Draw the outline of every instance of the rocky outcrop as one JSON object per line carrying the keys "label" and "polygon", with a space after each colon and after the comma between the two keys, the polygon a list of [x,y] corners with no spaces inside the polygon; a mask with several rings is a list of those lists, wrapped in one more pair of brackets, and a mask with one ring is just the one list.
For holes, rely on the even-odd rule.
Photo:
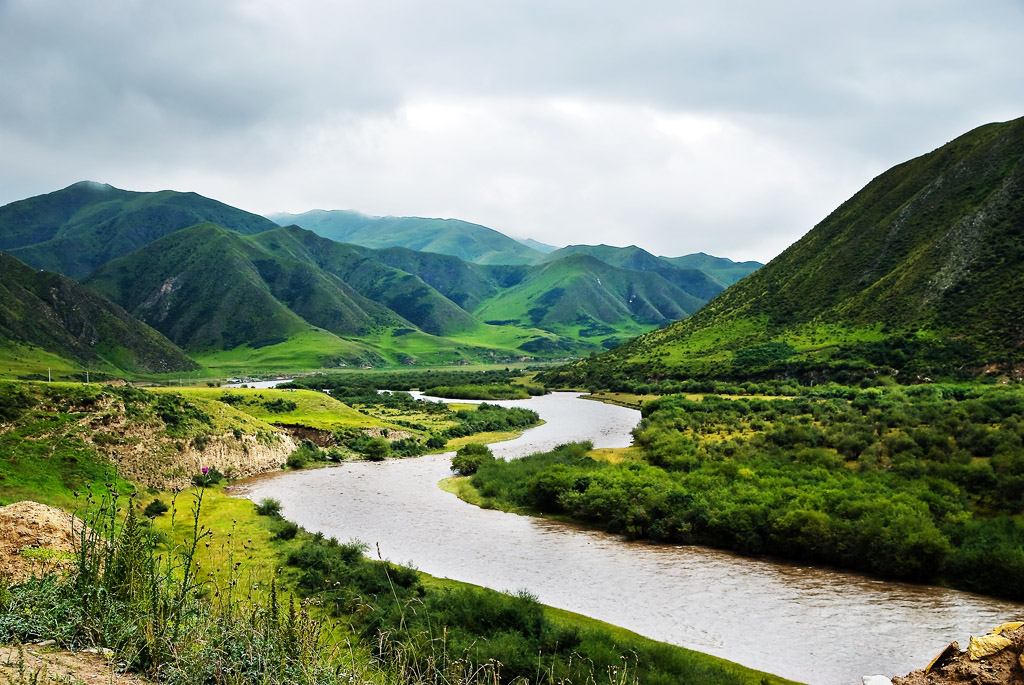
{"label": "rocky outcrop", "polygon": [[214,467],[230,478],[242,478],[280,469],[297,445],[288,434],[277,432],[256,434],[227,432],[219,435],[204,436],[200,439],[178,440],[152,435],[135,438],[123,438],[103,448],[117,465],[119,475],[142,486],[163,489],[182,488],[191,484],[192,476],[201,473],[202,467]]}
{"label": "rocky outcrop", "polygon": [[962,652],[956,642],[951,643],[929,665],[906,676],[891,679],[894,685],[1024,685],[1024,623],[1016,622],[997,626],[988,635],[976,637],[972,636],[967,650]]}

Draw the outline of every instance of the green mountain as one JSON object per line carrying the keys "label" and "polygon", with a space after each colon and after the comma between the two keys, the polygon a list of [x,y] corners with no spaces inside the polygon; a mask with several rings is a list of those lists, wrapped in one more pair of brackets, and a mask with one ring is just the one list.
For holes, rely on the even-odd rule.
{"label": "green mountain", "polygon": [[[33,351],[39,350],[71,363],[68,367],[85,366],[93,370],[158,373],[193,369],[197,367],[184,353],[156,331],[135,319],[122,309],[72,279],[50,272],[38,271],[7,254],[0,252],[0,346],[6,359],[25,358],[43,359]],[[46,364],[37,364],[37,370]]]}
{"label": "green mountain", "polygon": [[584,362],[554,375],[563,382],[609,384],[614,378],[751,377],[802,375],[811,378],[855,378],[885,370],[913,377],[977,373],[1017,365],[1024,359],[1024,169],[1024,118],[1008,122],[983,126],[930,153],[897,166],[879,176],[773,261],[718,296],[692,317],[639,338],[591,362]]}
{"label": "green mountain", "polygon": [[205,222],[170,234],[135,252],[105,264],[86,280],[89,286],[106,295],[210,365],[222,367],[261,363],[312,367],[359,364],[434,362],[491,359],[507,360],[527,353],[522,345],[544,340],[538,352],[563,354],[574,346],[550,333],[535,329],[491,326],[482,323],[417,277],[374,259],[374,250],[336,243],[293,225],[247,236]]}
{"label": "green mountain", "polygon": [[408,217],[372,217],[354,211],[332,210],[314,210],[300,214],[275,214],[268,217],[281,225],[295,224],[332,240],[375,248],[398,246],[420,251],[453,255],[466,261],[483,264],[533,264],[542,257],[543,253],[487,227],[458,220]]}
{"label": "green mountain", "polygon": [[694,269],[699,270],[718,280],[727,286],[731,285],[764,266],[760,262],[754,261],[735,262],[727,258],[715,257],[701,252],[679,257],[659,257],[662,259],[682,269]]}
{"label": "green mountain", "polygon": [[240,233],[251,234],[274,228],[276,224],[264,218],[195,194],[171,191],[139,192],[121,190],[108,185],[85,181],[51,193],[26,199],[0,207],[0,249],[8,252],[33,267],[57,272],[75,278],[84,277],[103,264],[149,244],[160,237],[197,223],[208,221]]}
{"label": "green mountain", "polygon": [[728,285],[700,269],[679,266],[666,259],[658,257],[636,246],[622,247],[603,245],[572,245],[553,251],[545,257],[543,261],[550,262],[574,254],[585,254],[622,269],[654,273],[658,274],[687,293],[706,302],[723,290]]}
{"label": "green mountain", "polygon": [[[377,259],[374,251],[335,242],[295,226],[290,226],[255,236],[250,242],[260,245],[277,257],[283,257],[298,263],[310,264],[334,276],[347,287],[375,304],[382,311],[388,310],[399,317],[393,317],[383,325],[405,326],[411,323],[427,333],[442,336],[451,335],[473,329],[479,324],[471,315],[415,275],[391,266]],[[423,254],[425,259],[442,256]]]}
{"label": "green mountain", "polygon": [[339,336],[365,336],[380,327],[401,324],[388,310],[362,297],[341,280],[302,260],[276,255],[254,239],[206,222],[167,235],[139,250],[103,265],[84,282],[119,304],[187,350],[198,352],[229,349],[246,344],[256,348],[284,340],[315,325]]}
{"label": "green mountain", "polygon": [[617,268],[587,254],[571,254],[560,259],[526,270],[521,281],[501,291],[481,304],[476,310],[477,317],[492,323],[528,325],[565,335],[604,342],[612,335],[609,346],[646,329],[685,317],[698,309],[705,301],[683,291],[656,273],[631,271]]}

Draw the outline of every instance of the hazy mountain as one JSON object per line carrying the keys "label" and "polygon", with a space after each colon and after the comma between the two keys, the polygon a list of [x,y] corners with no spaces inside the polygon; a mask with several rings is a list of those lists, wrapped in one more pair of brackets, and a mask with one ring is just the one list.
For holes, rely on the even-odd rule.
{"label": "hazy mountain", "polygon": [[108,185],[85,181],[51,193],[26,199],[0,207],[0,250],[5,250],[31,266],[52,271],[76,278],[84,277],[102,264],[147,245],[160,237],[197,223],[208,221],[240,233],[250,234],[274,228],[276,224],[262,217],[195,194],[171,191],[137,192],[121,190]]}
{"label": "hazy mountain", "polygon": [[269,218],[281,225],[295,224],[332,240],[375,248],[398,246],[420,251],[453,255],[466,261],[484,264],[528,264],[537,262],[544,254],[490,228],[454,219],[438,219],[407,217],[371,217],[354,211],[334,210],[315,210],[299,214],[273,214]]}
{"label": "hazy mountain", "polygon": [[682,269],[694,269],[699,270],[715,278],[727,286],[740,280],[763,266],[761,262],[753,261],[735,262],[727,258],[717,257],[701,252],[677,257],[660,257],[664,260]]}
{"label": "hazy mountain", "polygon": [[928,154],[892,168],[874,180],[773,261],[724,292],[691,318],[643,336],[591,363],[585,362],[560,374],[563,379],[601,381],[626,373],[650,378],[693,375],[743,376],[797,374],[842,377],[870,374],[880,367],[914,375],[970,373],[1021,362],[1024,352],[1024,119],[977,128]]}
{"label": "hazy mountain", "polygon": [[158,332],[135,319],[121,308],[72,279],[50,272],[35,270],[9,255],[0,252],[0,341],[7,347],[36,347],[70,361],[101,368],[131,372],[167,372],[193,369],[195,365],[184,353]]}
{"label": "hazy mountain", "polygon": [[530,248],[542,253],[547,254],[558,249],[556,246],[549,245],[535,240],[531,238],[519,239],[515,239]]}

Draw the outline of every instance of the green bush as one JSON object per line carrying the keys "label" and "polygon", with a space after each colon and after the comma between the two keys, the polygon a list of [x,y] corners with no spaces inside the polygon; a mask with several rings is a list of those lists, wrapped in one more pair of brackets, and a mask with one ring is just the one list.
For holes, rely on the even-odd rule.
{"label": "green bush", "polygon": [[280,518],[281,513],[281,504],[280,500],[268,497],[260,500],[260,502],[255,506],[255,510],[258,515]]}
{"label": "green bush", "polygon": [[494,458],[492,452],[489,447],[483,444],[473,443],[469,443],[460,448],[451,460],[451,468],[457,474],[463,476],[469,476],[475,474],[482,463],[486,460]]}
{"label": "green bush", "polygon": [[163,514],[169,510],[169,506],[159,498],[155,499],[146,506],[143,512],[146,517],[150,518],[154,518]]}

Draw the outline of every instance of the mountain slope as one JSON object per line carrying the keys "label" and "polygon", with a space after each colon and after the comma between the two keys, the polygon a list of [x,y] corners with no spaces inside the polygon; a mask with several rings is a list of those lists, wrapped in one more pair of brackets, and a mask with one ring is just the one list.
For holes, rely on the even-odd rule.
{"label": "mountain slope", "polygon": [[[290,226],[255,236],[249,241],[263,247],[276,256],[285,256],[293,260],[310,263],[336,277],[355,293],[400,316],[403,320],[392,318],[391,325],[405,325],[410,322],[429,334],[445,336],[469,330],[477,326],[478,322],[468,313],[426,283],[417,275],[392,267],[378,259],[378,252],[335,242],[295,226]],[[425,259],[444,256],[423,254]]]}
{"label": "mountain slope", "polygon": [[466,261],[484,264],[531,264],[539,260],[544,254],[487,227],[453,219],[437,219],[410,217],[371,217],[353,211],[333,210],[315,210],[299,214],[275,214],[268,217],[281,225],[295,224],[332,240],[375,248],[398,246],[420,251],[453,255]]}
{"label": "mountain slope", "polygon": [[763,266],[760,262],[754,261],[735,262],[727,258],[717,257],[702,252],[676,257],[659,257],[662,259],[682,269],[697,269],[717,279],[727,286],[735,283]]}
{"label": "mountain slope", "polygon": [[565,334],[579,335],[586,338],[606,335],[610,333],[634,334],[652,325],[658,325],[685,317],[701,306],[703,301],[684,292],[655,273],[635,272],[614,267],[586,254],[574,254],[537,267],[531,267],[519,283],[500,292],[482,304],[476,311],[477,316],[487,321],[515,322]]}
{"label": "mountain slope", "polygon": [[594,362],[561,371],[560,378],[591,382],[627,372],[651,378],[697,376],[741,377],[796,374],[841,377],[873,374],[879,367],[914,375],[961,373],[1024,360],[1024,176],[1024,118],[1008,122],[983,126],[928,154],[892,168],[874,180],[773,261],[724,292],[689,319],[644,336]]}
{"label": "mountain slope", "polygon": [[365,335],[382,326],[398,324],[398,320],[378,304],[365,300],[339,279],[299,260],[278,257],[243,236],[213,224],[203,223],[170,234],[133,253],[104,265],[85,281],[89,285],[121,305],[186,349],[195,351],[230,349],[245,344],[255,347],[278,342],[316,325],[338,335]]}
{"label": "mountain slope", "polygon": [[586,254],[618,268],[636,271],[656,273],[694,297],[707,301],[726,288],[726,284],[705,272],[696,268],[686,268],[678,266],[663,258],[657,257],[635,245],[623,248],[603,245],[571,245],[554,251],[546,256],[544,261],[550,262],[572,254]]}
{"label": "mountain slope", "polygon": [[121,190],[108,185],[85,181],[51,193],[26,199],[0,207],[0,250],[5,250],[32,266],[57,272],[75,278],[82,278],[104,263],[140,248],[160,237],[206,220],[240,233],[251,234],[274,228],[276,224],[262,217],[195,194],[171,191],[139,192]]}
{"label": "mountain slope", "polygon": [[0,342],[10,346],[34,346],[65,359],[95,368],[106,363],[114,370],[157,373],[194,369],[197,365],[162,335],[133,318],[121,308],[71,279],[54,273],[35,270],[9,255],[0,252]]}

